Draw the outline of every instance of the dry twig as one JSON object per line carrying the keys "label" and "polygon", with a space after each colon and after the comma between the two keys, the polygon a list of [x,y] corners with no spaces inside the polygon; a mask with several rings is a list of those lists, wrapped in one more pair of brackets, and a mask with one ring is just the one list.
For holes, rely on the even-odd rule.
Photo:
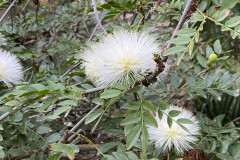
{"label": "dry twig", "polygon": [[99,18],[99,14],[97,10],[97,6],[94,0],[92,0],[92,4],[94,11],[96,21],[98,25],[101,29],[103,31],[104,35],[107,35],[107,33],[105,29],[103,27]]}

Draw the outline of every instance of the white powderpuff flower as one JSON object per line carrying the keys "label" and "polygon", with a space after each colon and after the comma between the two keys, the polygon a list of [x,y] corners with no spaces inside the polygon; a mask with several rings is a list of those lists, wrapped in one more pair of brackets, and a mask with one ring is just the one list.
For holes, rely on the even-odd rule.
{"label": "white powderpuff flower", "polygon": [[10,87],[12,82],[13,84],[17,83],[20,79],[22,79],[23,74],[22,73],[22,67],[17,58],[17,57],[9,52],[5,51],[1,49],[0,50],[0,79],[3,83],[9,87]]}
{"label": "white powderpuff flower", "polygon": [[[149,139],[151,143],[155,144],[155,145],[161,152],[165,153],[169,151],[173,148],[174,148],[177,154],[181,154],[186,150],[190,149],[193,147],[191,145],[195,143],[198,139],[195,136],[200,134],[200,127],[198,126],[198,122],[191,112],[183,108],[182,108],[175,106],[168,106],[170,107],[163,112],[167,114],[167,115],[164,114],[163,113],[162,119],[159,119],[157,114],[155,118],[158,123],[158,128],[157,128],[150,126],[147,127],[149,134]],[[168,113],[172,110],[182,111],[181,112],[178,116],[174,117],[173,118],[171,129],[168,125],[167,121],[167,117]],[[181,127],[175,121],[180,118],[189,119],[195,124],[182,124],[183,126],[187,128],[189,132],[188,132]]]}
{"label": "white powderpuff flower", "polygon": [[126,83],[129,84],[133,80],[140,80],[147,74],[154,71],[156,64],[153,59],[153,54],[159,52],[158,44],[156,42],[154,38],[145,33],[141,33],[132,31],[121,30],[108,35],[103,38],[101,42],[92,44],[85,52],[82,57],[83,61],[84,61],[82,66],[85,67],[85,72],[87,76],[99,86],[108,86],[116,82]]}

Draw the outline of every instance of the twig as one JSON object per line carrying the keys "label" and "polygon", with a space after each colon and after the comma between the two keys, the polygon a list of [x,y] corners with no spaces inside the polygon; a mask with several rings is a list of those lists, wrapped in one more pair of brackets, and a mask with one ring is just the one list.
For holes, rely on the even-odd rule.
{"label": "twig", "polygon": [[[187,3],[182,15],[177,26],[172,35],[171,39],[177,38],[176,37],[175,33],[182,28],[182,27],[186,20],[188,16],[188,14],[191,8],[192,4],[194,1],[195,0],[189,0]],[[167,46],[167,48],[170,48],[174,45],[170,43],[169,43]]]}
{"label": "twig", "polygon": [[97,23],[95,27],[92,32],[92,33],[87,41],[91,41],[91,40],[97,29],[99,25]]}
{"label": "twig", "polygon": [[[84,122],[88,115],[100,107],[102,105],[97,105],[89,112],[76,124],[70,131],[72,132],[76,131],[83,122]],[[70,136],[70,133],[69,134]]]}
{"label": "twig", "polygon": [[[72,134],[67,140],[67,142],[71,142],[77,135],[76,134]],[[78,133],[82,132],[82,129],[81,128],[77,130],[76,133]]]}
{"label": "twig", "polygon": [[[90,33],[84,20],[83,19],[83,23],[85,27],[85,29],[88,35],[90,35]],[[80,21],[79,20],[79,22],[80,22]]]}
{"label": "twig", "polygon": [[69,73],[70,73],[82,63],[80,62],[75,65],[70,67],[62,76],[63,77],[67,76]]}
{"label": "twig", "polygon": [[[52,7],[53,11],[53,32],[56,45],[57,47],[57,34],[56,36],[57,32],[56,26],[55,13],[56,8],[55,3],[56,3],[55,0],[53,2],[53,9]],[[60,62],[60,58],[58,53],[56,53],[57,64],[58,68],[58,73],[60,77],[61,74],[61,69]]]}
{"label": "twig", "polygon": [[[164,71],[165,65],[164,63],[167,62],[168,57],[166,56],[162,58],[161,59],[161,55],[157,55],[155,58],[155,62],[157,63],[154,72],[151,74],[146,76],[142,82],[143,85],[147,86],[157,81],[157,77],[160,73]],[[176,37],[175,32],[181,29],[188,16],[188,14],[191,8],[192,4],[194,0],[189,0],[184,10],[182,15],[176,28],[174,31],[172,36],[171,39],[174,39]],[[170,48],[174,45],[172,44],[168,44],[167,47],[168,50]]]}
{"label": "twig", "polygon": [[30,1],[31,0],[28,0],[23,8],[24,11],[28,5]]}
{"label": "twig", "polygon": [[35,62],[33,57],[32,59],[32,71],[28,84],[30,84],[34,76],[35,68]]}
{"label": "twig", "polygon": [[103,31],[104,35],[107,35],[107,33],[105,29],[103,27],[99,18],[99,13],[98,13],[96,4],[94,0],[92,0],[92,4],[94,11],[96,21],[98,25],[101,29]]}
{"label": "twig", "polygon": [[81,93],[85,94],[88,94],[94,92],[100,91],[106,89],[108,87],[97,87],[99,88],[94,88],[86,90]]}
{"label": "twig", "polygon": [[4,19],[7,14],[11,9],[13,7],[17,0],[14,0],[10,5],[3,15],[0,20],[0,24],[1,23],[3,19]]}
{"label": "twig", "polygon": [[[2,120],[11,114],[13,112],[8,112],[4,113],[0,118],[0,122]],[[14,106],[13,111],[17,110],[17,107],[15,107]]]}
{"label": "twig", "polygon": [[[96,151],[98,150],[94,147],[88,144],[80,144],[82,145],[77,145],[77,147],[78,147],[80,151]],[[98,147],[99,148],[102,144],[95,144],[97,148]]]}
{"label": "twig", "polygon": [[238,122],[236,121],[240,120],[240,117],[238,117],[233,120],[225,124],[224,127],[228,126],[229,124],[233,122]]}

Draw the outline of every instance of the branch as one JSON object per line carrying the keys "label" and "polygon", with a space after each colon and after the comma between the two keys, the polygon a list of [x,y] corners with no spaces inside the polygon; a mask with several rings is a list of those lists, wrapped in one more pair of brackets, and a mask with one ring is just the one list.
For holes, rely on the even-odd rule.
{"label": "branch", "polygon": [[2,21],[10,10],[14,5],[15,4],[17,0],[14,0],[8,8],[3,15],[0,20],[0,24]]}
{"label": "branch", "polygon": [[102,30],[104,35],[107,35],[107,33],[105,29],[103,27],[99,18],[99,13],[98,13],[96,4],[94,0],[92,0],[92,4],[94,11],[96,21],[98,25],[101,29]]}
{"label": "branch", "polygon": [[[157,54],[159,55],[156,55],[155,59],[154,59],[157,64],[156,63],[156,67],[153,73],[149,75],[145,76],[144,80],[142,82],[143,85],[148,86],[152,83],[153,83],[157,81],[157,77],[160,73],[164,71],[165,65],[164,63],[167,62],[168,57],[166,56],[162,58],[161,59],[161,55]],[[176,32],[181,29],[187,18],[193,2],[195,1],[193,0],[188,0],[188,1],[182,15],[176,28],[174,31],[172,36],[171,39],[174,39],[176,37],[175,32]],[[170,48],[174,45],[172,44],[168,44],[167,47],[168,50]]]}
{"label": "branch", "polygon": [[74,127],[70,130],[69,135],[72,134],[70,133],[76,131],[83,122],[84,122],[88,115],[100,107],[102,105],[96,105],[93,109],[84,116]]}
{"label": "branch", "polygon": [[92,32],[92,33],[87,41],[90,41],[95,33],[99,25],[97,23],[95,27]]}
{"label": "branch", "polygon": [[[170,38],[172,39],[176,38],[176,37],[175,33],[182,28],[182,27],[186,20],[188,16],[188,14],[194,1],[195,0],[189,0],[187,3],[182,15],[176,28],[173,33],[172,37]],[[173,44],[169,43],[167,46],[167,49],[172,47]]]}
{"label": "branch", "polygon": [[[12,113],[13,112],[7,112],[5,113],[0,117],[0,121],[4,119]],[[15,107],[14,106],[13,111],[16,111],[17,109],[17,107]]]}
{"label": "branch", "polygon": [[70,72],[71,72],[81,64],[81,62],[80,62],[75,65],[70,67],[62,76],[63,77],[67,76]]}
{"label": "branch", "polygon": [[94,88],[83,91],[82,94],[88,94],[94,92],[100,91],[106,89],[108,87],[97,87],[99,88]]}

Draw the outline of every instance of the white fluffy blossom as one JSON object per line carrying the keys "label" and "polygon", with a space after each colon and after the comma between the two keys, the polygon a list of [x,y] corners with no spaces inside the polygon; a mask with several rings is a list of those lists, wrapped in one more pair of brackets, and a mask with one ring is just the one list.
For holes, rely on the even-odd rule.
{"label": "white fluffy blossom", "polygon": [[82,57],[86,75],[92,80],[95,81],[98,86],[107,86],[117,82],[125,83],[129,83],[133,80],[140,80],[148,73],[153,71],[156,65],[153,59],[153,54],[159,52],[158,46],[154,38],[145,33],[138,33],[140,32],[121,30],[108,35],[101,40],[103,41],[96,43],[92,44],[85,52]]}
{"label": "white fluffy blossom", "polygon": [[22,78],[22,67],[18,60],[16,56],[6,51],[0,49],[0,79],[5,85],[10,86],[11,86],[11,83],[15,84],[16,83]]}
{"label": "white fluffy blossom", "polygon": [[[158,119],[158,115],[154,118],[157,120],[158,124],[158,128],[152,127],[153,126],[148,126],[149,138],[151,142],[155,144],[155,145],[161,152],[165,153],[169,151],[173,148],[174,148],[177,153],[177,154],[181,154],[186,150],[192,148],[191,144],[194,144],[197,140],[196,135],[200,135],[199,131],[200,129],[198,125],[198,122],[191,112],[183,108],[182,108],[175,106],[171,106],[167,109],[163,111],[167,114],[167,115],[163,114],[162,119]],[[172,109],[173,110],[181,111],[181,113],[177,116],[173,118],[171,129],[168,125],[167,120],[167,116]],[[187,128],[189,132],[188,132],[181,127],[175,121],[180,118],[189,119],[195,124],[182,124],[183,126]]]}

